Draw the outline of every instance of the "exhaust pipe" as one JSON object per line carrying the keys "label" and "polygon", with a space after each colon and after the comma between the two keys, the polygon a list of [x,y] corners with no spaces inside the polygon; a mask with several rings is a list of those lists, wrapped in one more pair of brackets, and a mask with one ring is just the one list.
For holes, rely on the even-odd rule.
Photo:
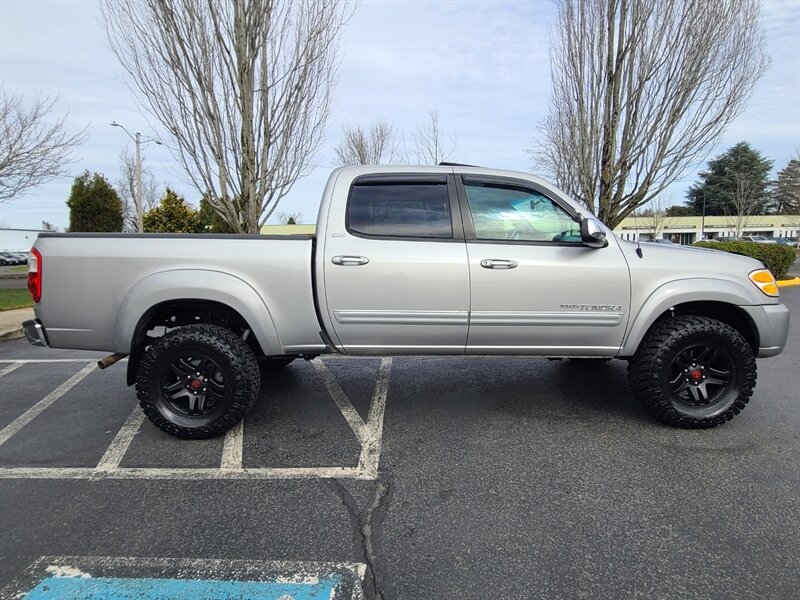
{"label": "exhaust pipe", "polygon": [[111,366],[120,360],[127,357],[127,354],[119,353],[114,353],[98,361],[97,364],[98,368],[101,370]]}

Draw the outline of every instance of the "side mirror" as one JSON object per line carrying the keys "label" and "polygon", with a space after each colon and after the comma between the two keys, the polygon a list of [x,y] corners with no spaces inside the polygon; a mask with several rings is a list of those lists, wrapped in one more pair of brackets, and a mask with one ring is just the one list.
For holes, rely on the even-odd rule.
{"label": "side mirror", "polygon": [[580,223],[581,240],[584,245],[593,248],[602,248],[608,245],[605,229],[599,221],[593,218],[584,218]]}

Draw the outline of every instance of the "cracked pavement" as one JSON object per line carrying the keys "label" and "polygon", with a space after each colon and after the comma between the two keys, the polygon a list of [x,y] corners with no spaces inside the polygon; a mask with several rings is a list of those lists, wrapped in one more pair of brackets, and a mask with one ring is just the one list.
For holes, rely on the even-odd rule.
{"label": "cracked pavement", "polygon": [[[363,587],[366,599],[605,598],[794,598],[800,585],[800,435],[800,288],[787,288],[781,295],[792,311],[789,347],[780,357],[759,361],[758,385],[750,405],[733,422],[713,430],[685,431],[659,426],[632,400],[621,361],[592,366],[521,358],[396,358],[391,369],[378,480],[0,480],[0,588],[42,555],[124,556],[281,561],[346,561],[367,564]],[[316,466],[356,464],[359,448],[350,430],[307,364],[276,373],[243,433],[247,465]],[[88,378],[0,448],[0,464],[77,464],[100,456],[132,407],[133,393],[124,386],[124,369],[116,368]],[[222,440],[190,442],[170,439],[144,423],[122,465],[206,466],[218,463]],[[29,400],[34,402],[79,368],[57,364],[44,370],[22,367],[0,379],[0,427]],[[362,419],[367,413],[380,361],[341,361],[327,364]],[[0,358],[56,356],[18,341],[0,344]]]}

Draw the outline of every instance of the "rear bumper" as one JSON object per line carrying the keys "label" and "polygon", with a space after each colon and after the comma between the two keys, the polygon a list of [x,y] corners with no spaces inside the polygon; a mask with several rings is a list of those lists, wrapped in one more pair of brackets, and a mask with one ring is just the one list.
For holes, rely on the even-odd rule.
{"label": "rear bumper", "polygon": [[35,346],[49,346],[46,332],[44,327],[38,319],[24,321],[22,325],[25,336],[29,343]]}
{"label": "rear bumper", "polygon": [[781,303],[771,305],[749,306],[740,307],[749,315],[756,327],[759,335],[759,346],[757,358],[765,358],[776,356],[783,351],[788,337],[789,325],[789,309]]}

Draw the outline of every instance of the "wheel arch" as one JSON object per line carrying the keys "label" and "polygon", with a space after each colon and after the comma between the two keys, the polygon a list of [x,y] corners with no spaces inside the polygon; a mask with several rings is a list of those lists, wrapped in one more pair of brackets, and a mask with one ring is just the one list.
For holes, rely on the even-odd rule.
{"label": "wheel arch", "polygon": [[114,347],[127,350],[130,356],[128,363],[128,384],[132,385],[141,352],[146,348],[146,332],[156,326],[165,325],[167,316],[173,313],[175,326],[192,323],[228,324],[231,329],[249,329],[253,338],[248,342],[257,354],[276,355],[282,354],[280,341],[268,308],[253,288],[239,278],[221,272],[206,270],[184,269],[157,273],[144,278],[132,287],[120,306],[114,329]]}
{"label": "wheel arch", "polygon": [[752,293],[739,284],[725,280],[694,279],[683,280],[662,286],[649,297],[634,320],[624,341],[620,356],[625,357],[634,355],[641,342],[650,330],[664,319],[677,315],[692,315],[708,317],[726,323],[742,334],[757,354],[760,341],[757,325],[741,306],[755,304],[755,289]]}

